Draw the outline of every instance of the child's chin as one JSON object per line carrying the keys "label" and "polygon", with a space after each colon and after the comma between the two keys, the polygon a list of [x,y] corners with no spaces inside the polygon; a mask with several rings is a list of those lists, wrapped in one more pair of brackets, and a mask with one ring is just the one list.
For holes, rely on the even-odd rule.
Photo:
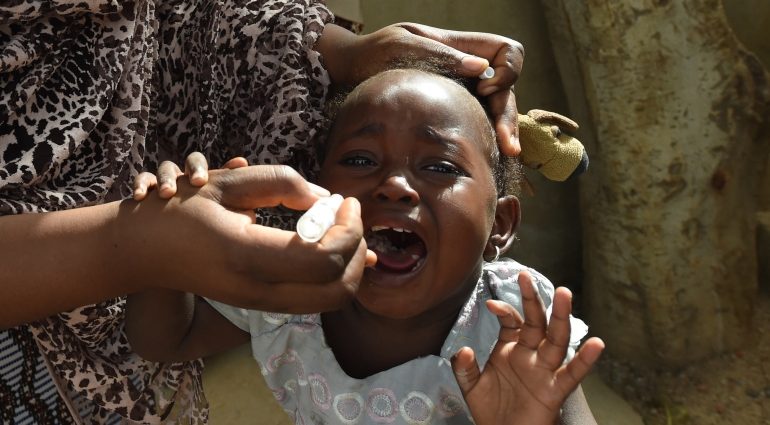
{"label": "child's chin", "polygon": [[395,297],[384,299],[375,295],[371,296],[359,293],[357,300],[358,304],[367,311],[372,314],[377,316],[395,320],[402,320],[411,318],[419,315],[423,311],[414,311],[413,307],[404,303],[402,298]]}

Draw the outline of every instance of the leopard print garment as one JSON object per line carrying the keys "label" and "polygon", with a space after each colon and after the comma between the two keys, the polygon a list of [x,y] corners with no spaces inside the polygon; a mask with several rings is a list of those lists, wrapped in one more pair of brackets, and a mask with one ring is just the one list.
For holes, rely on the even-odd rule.
{"label": "leopard print garment", "polygon": [[[53,211],[101,203],[130,196],[130,181],[142,168],[153,169],[162,158],[180,161],[191,151],[203,151],[214,168],[233,156],[244,156],[252,163],[291,165],[310,178],[318,168],[309,142],[322,124],[321,109],[330,79],[312,47],[331,16],[324,5],[312,0],[170,0],[157,3],[153,0],[0,0],[0,215]],[[61,403],[36,392],[49,375],[24,373],[25,379],[8,378],[7,370],[30,367],[27,359],[42,360],[33,350],[38,345],[74,408],[88,424],[113,423],[115,412],[131,421],[146,423],[172,422],[204,423],[208,415],[200,381],[202,363],[152,364],[132,354],[123,330],[124,299],[117,299],[48,318],[23,329],[0,332],[0,423],[14,423],[20,410],[39,410],[45,404],[47,412],[29,413],[29,423],[69,423]],[[261,222],[289,226],[290,218],[266,211]],[[26,363],[9,363],[21,353]]]}

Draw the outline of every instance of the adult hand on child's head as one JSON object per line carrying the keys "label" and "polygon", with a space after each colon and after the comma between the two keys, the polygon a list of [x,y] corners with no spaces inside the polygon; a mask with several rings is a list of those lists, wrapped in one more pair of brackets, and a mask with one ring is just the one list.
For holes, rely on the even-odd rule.
{"label": "adult hand on child's head", "polygon": [[328,191],[307,182],[295,170],[285,166],[255,166],[234,169],[208,171],[208,184],[200,188],[194,187],[185,179],[177,180],[177,194],[167,200],[152,196],[139,203],[126,202],[124,208],[132,221],[129,227],[142,230],[130,234],[127,242],[134,253],[142,256],[151,275],[128,277],[147,281],[151,285],[193,293],[242,307],[276,312],[305,313],[333,310],[346,303],[356,290],[367,260],[367,254],[358,202],[354,199],[346,199],[337,214],[335,226],[317,243],[305,243],[293,232],[256,225],[254,209],[280,205],[299,210],[308,209],[319,197],[328,195]]}
{"label": "adult hand on child's head", "polygon": [[554,296],[554,303],[550,323],[546,319],[545,309],[528,273],[522,272],[519,277],[525,321],[511,305],[501,301],[487,300],[487,308],[498,317],[501,327],[498,340],[482,373],[477,363],[472,349],[464,347],[452,358],[452,366],[458,383],[476,424],[499,424],[499,418],[506,418],[507,423],[555,424],[559,416],[560,409],[569,395],[576,389],[598,359],[605,344],[598,338],[589,338],[570,361],[563,364],[568,349],[570,334],[571,293],[565,288],[558,288]]}
{"label": "adult hand on child's head", "polygon": [[461,76],[478,77],[489,65],[495,69],[495,78],[479,81],[478,90],[480,95],[488,96],[491,111],[495,118],[495,126],[501,151],[508,156],[518,155],[520,151],[518,139],[518,118],[515,100],[512,89],[521,72],[524,55],[523,46],[514,40],[494,34],[445,30],[414,23],[397,23],[366,35],[356,36],[334,25],[327,26],[316,48],[324,56],[325,64],[334,82],[348,85],[355,84],[387,68],[392,62],[401,58],[431,58],[445,63]]}

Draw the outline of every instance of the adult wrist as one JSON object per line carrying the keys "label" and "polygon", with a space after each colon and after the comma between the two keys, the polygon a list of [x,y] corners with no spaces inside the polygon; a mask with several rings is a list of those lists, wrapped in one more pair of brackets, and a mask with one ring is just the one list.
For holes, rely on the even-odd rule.
{"label": "adult wrist", "polygon": [[349,85],[356,82],[355,61],[357,54],[354,52],[356,44],[360,36],[344,28],[334,24],[327,24],[319,39],[314,47],[315,50],[321,54],[323,64],[327,71],[333,84],[338,85]]}
{"label": "adult wrist", "polygon": [[152,274],[147,259],[153,257],[152,253],[148,251],[148,242],[151,238],[147,235],[152,223],[142,222],[138,209],[141,204],[130,199],[114,203],[116,210],[114,218],[108,224],[108,230],[104,233],[110,239],[103,244],[111,250],[104,254],[110,261],[115,289],[124,295],[139,291],[147,288],[148,281],[147,276]]}

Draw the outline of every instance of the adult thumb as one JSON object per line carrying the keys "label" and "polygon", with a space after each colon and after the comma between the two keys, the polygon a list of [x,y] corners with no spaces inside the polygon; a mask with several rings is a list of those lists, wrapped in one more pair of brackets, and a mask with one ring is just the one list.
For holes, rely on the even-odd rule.
{"label": "adult thumb", "polygon": [[216,187],[219,191],[219,199],[221,204],[229,208],[243,210],[277,206],[282,205],[293,210],[305,210],[311,207],[315,201],[321,197],[330,195],[328,191],[305,180],[298,172],[287,166],[269,165],[258,165],[226,170],[215,170],[210,173],[210,186]]}

